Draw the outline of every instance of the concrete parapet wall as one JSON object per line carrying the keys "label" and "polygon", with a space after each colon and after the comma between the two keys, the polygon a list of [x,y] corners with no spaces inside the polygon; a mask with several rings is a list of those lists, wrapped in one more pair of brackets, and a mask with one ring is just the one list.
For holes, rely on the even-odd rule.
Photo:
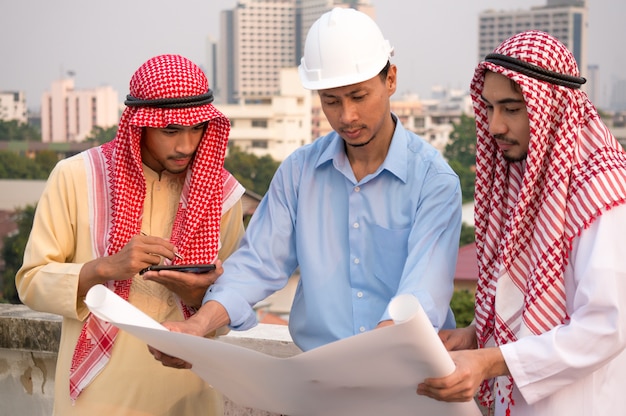
{"label": "concrete parapet wall", "polygon": [[[56,361],[61,330],[61,318],[56,315],[36,312],[23,305],[0,304],[0,392],[1,414],[12,415],[47,416],[52,414]],[[290,357],[300,352],[291,339],[286,326],[280,325],[259,324],[255,329],[243,332],[233,331],[220,339],[225,342],[249,348],[278,357]],[[274,413],[242,407],[226,398],[225,409],[225,416],[274,416]]]}

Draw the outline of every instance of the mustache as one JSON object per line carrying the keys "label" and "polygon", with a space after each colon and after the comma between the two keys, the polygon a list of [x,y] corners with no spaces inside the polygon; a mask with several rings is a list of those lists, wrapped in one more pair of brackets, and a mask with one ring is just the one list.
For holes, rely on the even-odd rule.
{"label": "mustache", "polygon": [[352,131],[366,128],[366,126],[364,125],[351,125],[347,126],[342,126],[338,129],[341,131]]}
{"label": "mustache", "polygon": [[186,154],[180,153],[176,153],[175,155],[168,157],[171,159],[179,159],[192,158],[195,154],[196,153]]}
{"label": "mustache", "polygon": [[503,142],[510,144],[517,144],[518,142],[517,140],[508,138],[506,136],[499,134],[497,134],[492,136],[495,140]]}

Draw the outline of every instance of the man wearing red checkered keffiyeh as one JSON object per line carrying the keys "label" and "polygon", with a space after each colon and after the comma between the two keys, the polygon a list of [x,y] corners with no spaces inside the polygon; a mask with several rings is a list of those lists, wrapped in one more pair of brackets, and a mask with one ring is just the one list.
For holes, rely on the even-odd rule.
{"label": "man wearing red checkered keffiyeh", "polygon": [[[244,189],[223,166],[230,126],[229,120],[211,104],[213,97],[206,77],[197,65],[180,55],[161,55],[146,61],[133,75],[116,136],[112,141],[60,162],[51,174],[37,209],[22,268],[15,278],[22,302],[34,309],[63,315],[63,327],[55,380],[55,415],[113,414],[135,415],[223,414],[222,397],[192,372],[167,370],[153,359],[145,344],[90,314],[84,303],[84,295],[94,284],[103,284],[158,321],[188,318],[200,304],[207,287],[221,274],[221,262],[235,250],[243,233],[241,197]],[[179,264],[217,263],[217,271],[198,275],[176,272],[140,272],[149,265],[163,263]]]}
{"label": "man wearing red checkered keffiyeh", "polygon": [[626,380],[626,279],[626,246],[621,241],[626,230],[626,155],[580,87],[585,81],[580,75],[574,57],[560,41],[542,31],[528,31],[514,36],[505,41],[477,67],[471,86],[477,125],[475,220],[479,276],[476,298],[475,324],[469,327],[439,334],[457,364],[457,370],[447,378],[428,380],[418,387],[418,392],[440,400],[453,401],[471,400],[476,392],[484,405],[493,406],[496,415],[598,415],[623,414],[625,402],[620,391]]}

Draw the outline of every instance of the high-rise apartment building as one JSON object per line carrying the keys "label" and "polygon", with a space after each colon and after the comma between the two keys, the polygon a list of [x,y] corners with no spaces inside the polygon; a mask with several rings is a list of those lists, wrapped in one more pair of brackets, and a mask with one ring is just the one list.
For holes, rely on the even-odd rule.
{"label": "high-rise apartment building", "polygon": [[277,94],[279,89],[279,76],[281,68],[294,66],[296,46],[296,13],[295,0],[241,0],[234,9],[222,12],[220,25],[221,32],[218,53],[218,68],[216,92],[221,101],[229,104],[249,102],[259,98]]}
{"label": "high-rise apartment building", "polygon": [[547,0],[547,5],[523,10],[506,11],[496,10],[488,10],[479,14],[479,36],[478,61],[480,61],[504,40],[517,33],[528,30],[540,30],[551,34],[567,46],[573,54],[579,66],[582,76],[586,76],[587,68],[587,15],[586,0]]}
{"label": "high-rise apartment building", "polygon": [[80,142],[86,139],[96,125],[105,129],[117,125],[119,118],[119,108],[118,93],[109,86],[86,90],[75,90],[73,78],[65,78],[53,82],[50,91],[43,92],[41,104],[41,118],[42,142]]}
{"label": "high-rise apartment building", "polygon": [[23,91],[0,91],[0,120],[5,121],[10,121],[14,120],[20,123],[27,123],[27,108],[25,95]]}
{"label": "high-rise apartment building", "polygon": [[240,0],[234,9],[222,11],[220,18],[220,36],[217,52],[217,61],[214,66],[216,73],[208,72],[216,81],[213,89],[217,102],[230,104],[241,103],[250,103],[262,98],[278,94],[280,86],[280,69],[287,67],[295,67],[299,64],[306,35],[310,27],[318,17],[335,7],[351,7],[362,11],[373,17],[373,8],[368,0]]}

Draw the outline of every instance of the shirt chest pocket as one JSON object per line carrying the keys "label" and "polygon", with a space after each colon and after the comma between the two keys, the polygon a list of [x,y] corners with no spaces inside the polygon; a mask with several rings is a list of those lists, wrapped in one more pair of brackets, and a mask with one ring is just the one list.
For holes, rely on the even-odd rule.
{"label": "shirt chest pocket", "polygon": [[382,282],[393,294],[396,291],[402,275],[408,253],[408,236],[411,228],[399,229],[390,229],[375,225],[372,229],[371,241],[367,242],[372,251],[367,258],[372,259],[371,266],[376,278]]}

